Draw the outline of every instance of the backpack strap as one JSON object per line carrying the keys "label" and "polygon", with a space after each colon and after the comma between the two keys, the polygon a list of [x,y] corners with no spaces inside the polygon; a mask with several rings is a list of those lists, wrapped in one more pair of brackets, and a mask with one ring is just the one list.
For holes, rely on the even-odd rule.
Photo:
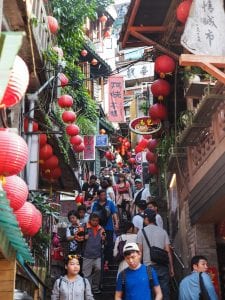
{"label": "backpack strap", "polygon": [[60,276],[59,284],[58,289],[59,287],[59,300],[60,300],[60,298],[61,294],[60,289],[62,282],[63,276]]}
{"label": "backpack strap", "polygon": [[84,300],[86,299],[86,281],[84,277],[83,276],[84,289]]}
{"label": "backpack strap", "polygon": [[205,286],[204,281],[202,276],[202,272],[200,272],[199,275],[199,279],[200,291],[200,295],[199,299],[208,300],[210,300],[210,298],[207,290]]}
{"label": "backpack strap", "polygon": [[145,230],[144,229],[143,227],[142,231],[143,235],[150,250],[151,250],[151,246],[146,234]]}
{"label": "backpack strap", "polygon": [[150,265],[146,266],[146,270],[148,275],[150,290],[150,292],[153,300],[154,298],[153,289],[154,285],[153,282],[152,269]]}
{"label": "backpack strap", "polygon": [[122,282],[122,298],[125,299],[125,295],[126,289],[125,291],[126,279],[126,269],[125,269],[121,272]]}

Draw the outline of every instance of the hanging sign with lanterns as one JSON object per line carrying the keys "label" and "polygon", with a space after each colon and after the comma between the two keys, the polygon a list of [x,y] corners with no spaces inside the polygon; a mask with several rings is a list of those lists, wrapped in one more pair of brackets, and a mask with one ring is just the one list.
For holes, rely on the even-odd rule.
{"label": "hanging sign with lanterns", "polygon": [[108,135],[106,134],[102,134],[100,135],[96,135],[96,139],[95,137],[96,142],[95,143],[96,147],[108,147]]}
{"label": "hanging sign with lanterns", "polygon": [[84,147],[83,156],[83,160],[95,160],[95,138],[96,137],[87,135],[83,137]]}
{"label": "hanging sign with lanterns", "polygon": [[142,175],[142,165],[138,165],[135,170],[135,173],[140,176]]}
{"label": "hanging sign with lanterns", "polygon": [[145,135],[152,134],[159,131],[160,130],[162,125],[160,120],[154,120],[150,117],[148,116],[144,116],[142,117],[136,118],[129,123],[129,127],[131,131],[137,134]]}

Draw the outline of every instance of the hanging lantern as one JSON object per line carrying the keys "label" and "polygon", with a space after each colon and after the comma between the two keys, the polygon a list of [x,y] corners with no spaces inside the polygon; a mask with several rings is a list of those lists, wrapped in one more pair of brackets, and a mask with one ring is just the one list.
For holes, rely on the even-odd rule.
{"label": "hanging lantern", "polygon": [[39,210],[37,210],[35,206],[31,203],[29,202],[25,202],[23,206],[19,209],[14,212],[16,216],[18,222],[22,232],[24,235],[33,236],[38,232],[42,225],[42,216]]}
{"label": "hanging lantern", "polygon": [[158,143],[156,139],[152,139],[148,141],[148,143],[147,147],[150,151],[154,150],[157,146]]}
{"label": "hanging lantern", "polygon": [[28,188],[26,184],[23,179],[15,175],[11,176],[7,176],[6,179],[5,184],[3,184],[3,189],[6,193],[6,196],[8,200],[11,207],[14,211],[21,208],[24,204],[27,199],[28,195]]}
{"label": "hanging lantern", "polygon": [[74,135],[76,136],[72,136],[70,139],[70,143],[73,145],[80,145],[83,141],[82,137],[78,135]]}
{"label": "hanging lantern", "polygon": [[149,173],[153,175],[158,173],[158,169],[156,164],[154,163],[150,163],[148,167],[148,169]]}
{"label": "hanging lantern", "polygon": [[111,35],[110,31],[108,30],[107,29],[104,33],[104,38],[109,38]]}
{"label": "hanging lantern", "polygon": [[146,160],[149,162],[155,162],[156,161],[156,157],[155,153],[151,152],[152,151],[147,151],[146,154]]}
{"label": "hanging lantern", "polygon": [[28,148],[26,143],[23,138],[16,134],[7,130],[8,129],[1,128],[0,131],[0,175],[3,176],[9,176],[18,174],[24,167],[27,161],[28,157]]}
{"label": "hanging lantern", "polygon": [[124,143],[125,148],[130,149],[131,144],[129,143],[131,142],[127,141]]}
{"label": "hanging lantern", "polygon": [[78,204],[82,204],[84,202],[84,198],[82,194],[81,193],[77,195],[75,199],[75,202]]}
{"label": "hanging lantern", "polygon": [[46,144],[42,147],[41,147],[39,155],[39,159],[42,160],[46,160],[52,156],[53,154],[53,150],[51,146],[52,145]]}
{"label": "hanging lantern", "polygon": [[181,2],[177,8],[176,13],[176,14],[178,21],[179,21],[183,24],[185,24],[189,15],[190,10],[192,2],[192,0],[185,0]]}
{"label": "hanging lantern", "polygon": [[143,150],[138,144],[135,148],[135,152],[136,154],[143,151]]}
{"label": "hanging lantern", "polygon": [[66,133],[70,136],[75,136],[79,134],[80,130],[80,129],[77,125],[73,124],[70,124],[66,126]]}
{"label": "hanging lantern", "polygon": [[68,85],[69,81],[69,80],[65,74],[63,73],[59,73],[58,77],[59,75],[59,79],[61,83],[61,87],[64,87]]}
{"label": "hanging lantern", "polygon": [[91,63],[94,67],[95,66],[98,64],[98,61],[95,59],[92,59]]}
{"label": "hanging lantern", "polygon": [[47,16],[48,22],[48,26],[51,33],[54,34],[58,31],[59,27],[57,19],[52,16]]}
{"label": "hanging lantern", "polygon": [[131,165],[135,164],[136,161],[135,158],[131,157],[130,159],[129,157],[128,163],[132,164]]}
{"label": "hanging lantern", "polygon": [[162,55],[158,57],[157,57],[155,61],[155,72],[159,74],[161,78],[164,78],[166,74],[170,74],[170,73],[174,72],[175,68],[175,61],[170,57],[166,55]]}
{"label": "hanging lantern", "polygon": [[58,165],[59,161],[56,155],[52,155],[51,157],[44,162],[45,168],[52,170],[55,169]]}
{"label": "hanging lantern", "polygon": [[149,141],[144,138],[143,138],[139,141],[138,146],[139,147],[141,148],[139,149],[145,150],[143,149],[147,148],[148,142]]}
{"label": "hanging lantern", "polygon": [[106,151],[105,154],[106,159],[111,160],[112,156],[112,153],[110,151]]}
{"label": "hanging lantern", "polygon": [[154,120],[160,119],[161,120],[165,120],[167,117],[167,110],[165,106],[166,105],[164,105],[160,103],[157,103],[155,104],[151,106],[150,105],[149,112],[149,116]]}
{"label": "hanging lantern", "polygon": [[142,135],[143,137],[144,138],[148,140],[152,138],[152,135],[148,134],[150,135]]}
{"label": "hanging lantern", "polygon": [[121,144],[123,142],[123,138],[121,137],[119,137],[118,140]]}
{"label": "hanging lantern", "polygon": [[106,23],[108,18],[106,18],[108,17],[103,14],[99,19],[101,23],[105,24]]}
{"label": "hanging lantern", "polygon": [[7,107],[11,107],[15,105],[21,100],[25,93],[28,86],[29,80],[29,72],[26,63],[18,56],[16,56],[15,59],[9,78],[8,84],[6,88],[5,92],[1,100],[0,101],[0,106]]}
{"label": "hanging lantern", "polygon": [[80,153],[78,152],[83,152],[85,148],[85,147],[83,143],[78,144],[80,145],[73,145],[73,147],[74,151]]}
{"label": "hanging lantern", "polygon": [[158,79],[154,81],[151,86],[151,91],[153,95],[154,96],[158,98],[159,100],[163,100],[164,97],[168,96],[171,90],[170,84],[165,80],[161,79]]}
{"label": "hanging lantern", "polygon": [[52,170],[51,171],[51,178],[54,180],[59,179],[57,178],[61,177],[62,173],[62,171],[60,167],[58,167]]}
{"label": "hanging lantern", "polygon": [[62,48],[58,47],[59,46],[54,46],[52,49],[57,53],[59,58],[63,58],[64,54]]}
{"label": "hanging lantern", "polygon": [[86,57],[88,53],[87,50],[83,49],[81,52],[81,55],[84,57]]}
{"label": "hanging lantern", "polygon": [[104,129],[100,129],[99,133],[102,135],[104,135],[106,132],[106,130]]}
{"label": "hanging lantern", "polygon": [[[39,126],[37,122],[33,121],[32,122],[32,131],[34,132],[38,131],[39,127],[38,129]],[[29,122],[28,118],[25,118],[24,121],[24,132],[27,133],[28,131],[28,126]]]}
{"label": "hanging lantern", "polygon": [[65,111],[64,113],[63,111],[62,118],[63,122],[68,123],[72,123],[76,120],[76,116],[75,112],[71,111]]}
{"label": "hanging lantern", "polygon": [[62,108],[68,108],[72,106],[73,104],[73,98],[69,95],[63,95],[59,97],[58,101],[58,105]]}
{"label": "hanging lantern", "polygon": [[40,134],[39,137],[39,143],[40,147],[44,146],[47,142],[47,135],[45,134]]}

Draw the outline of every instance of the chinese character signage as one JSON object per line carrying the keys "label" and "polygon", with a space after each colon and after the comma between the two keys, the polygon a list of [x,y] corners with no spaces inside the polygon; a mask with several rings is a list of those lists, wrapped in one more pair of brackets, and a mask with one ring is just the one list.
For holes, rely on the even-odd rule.
{"label": "chinese character signage", "polygon": [[225,56],[225,20],[224,5],[223,0],[197,0],[192,2],[192,5],[190,11],[189,16],[186,23],[184,32],[181,38],[181,44],[187,49],[191,52],[195,54],[200,54],[220,56]]}
{"label": "chinese character signage", "polygon": [[85,148],[83,154],[83,159],[86,160],[95,160],[95,136],[87,136],[87,135],[83,137],[84,143]]}
{"label": "chinese character signage", "polygon": [[104,134],[100,135],[97,135],[96,137],[96,141],[95,143],[96,147],[107,147],[108,145],[108,135]]}
{"label": "chinese character signage", "polygon": [[136,64],[132,66],[130,66],[127,70],[120,73],[120,74],[124,76],[124,80],[135,80],[141,78],[146,78],[153,77],[154,75],[154,63],[150,62],[141,62],[143,63]]}
{"label": "chinese character signage", "polygon": [[131,131],[137,134],[145,135],[152,134],[160,130],[162,125],[160,120],[152,120],[151,117],[147,116],[143,116],[135,119],[130,122],[129,127]]}
{"label": "chinese character signage", "polygon": [[112,122],[124,122],[125,117],[124,110],[124,81],[123,77],[119,76],[111,76],[108,81],[109,87],[109,105],[108,120]]}

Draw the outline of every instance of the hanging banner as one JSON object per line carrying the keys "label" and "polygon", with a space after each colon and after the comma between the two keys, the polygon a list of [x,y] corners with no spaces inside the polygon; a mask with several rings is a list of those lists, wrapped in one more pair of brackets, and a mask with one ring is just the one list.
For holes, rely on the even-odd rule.
{"label": "hanging banner", "polygon": [[143,116],[132,120],[129,124],[129,127],[131,131],[137,134],[146,135],[152,134],[160,130],[162,125],[160,120],[152,120],[151,117],[147,116]]}
{"label": "hanging banner", "polygon": [[83,160],[95,160],[95,136],[89,136],[85,135],[87,136],[83,136],[84,144],[85,148],[83,152]]}
{"label": "hanging banner", "polygon": [[124,78],[121,76],[112,76],[108,78],[109,92],[109,105],[108,120],[112,122],[117,122],[122,123],[125,121],[124,104]]}
{"label": "hanging banner", "polygon": [[185,27],[184,32],[181,38],[181,43],[186,49],[195,54],[204,55],[225,56],[225,16],[224,9],[223,0],[193,0],[188,18]]}

